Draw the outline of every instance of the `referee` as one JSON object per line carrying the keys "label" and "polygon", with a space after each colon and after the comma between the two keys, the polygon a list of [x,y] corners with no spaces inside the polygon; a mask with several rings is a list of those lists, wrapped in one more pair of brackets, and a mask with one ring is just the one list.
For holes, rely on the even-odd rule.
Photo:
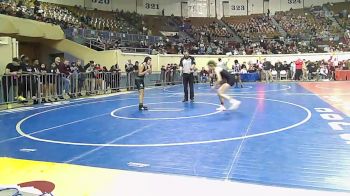
{"label": "referee", "polygon": [[190,89],[190,98],[191,102],[194,102],[194,78],[193,74],[195,67],[195,61],[194,57],[190,56],[189,55],[188,51],[184,51],[184,56],[185,57],[181,58],[179,66],[182,73],[184,90],[184,97],[183,102],[187,102],[188,100],[188,85]]}

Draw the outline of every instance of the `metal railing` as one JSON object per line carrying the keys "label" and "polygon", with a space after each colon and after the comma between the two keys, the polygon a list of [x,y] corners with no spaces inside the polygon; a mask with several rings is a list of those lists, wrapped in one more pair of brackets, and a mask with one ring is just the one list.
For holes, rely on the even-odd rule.
{"label": "metal railing", "polygon": [[[119,40],[122,42],[138,42],[142,40],[146,40],[150,43],[155,43],[163,39],[159,36],[152,36],[136,34],[120,33],[110,31],[94,30],[88,29],[84,29],[78,28],[76,33],[75,36],[79,36],[85,38],[96,38],[99,36],[104,40]],[[65,33],[66,37],[70,39],[73,38],[73,34],[74,28],[68,28],[63,30]]]}
{"label": "metal railing", "polygon": [[147,54],[151,54],[152,50],[153,49],[147,48],[141,48],[125,47],[118,47],[118,49],[119,49],[124,53],[138,53]]}
{"label": "metal railing", "polygon": [[89,38],[85,40],[85,44],[89,46],[89,48],[97,48],[101,50],[106,50],[106,44],[102,43],[98,41],[96,40],[98,39],[96,39]]}
{"label": "metal railing", "polygon": [[[74,98],[82,96],[97,95],[107,94],[117,92],[121,90],[135,90],[135,80],[136,72],[123,73],[119,72],[93,72],[89,73],[73,73],[69,75],[59,74],[35,73],[27,74],[5,75],[1,75],[0,90],[0,104],[4,104],[33,101],[34,103],[51,102],[70,98]],[[165,72],[155,72],[145,77],[145,86],[159,86],[183,83],[178,71],[167,71]]]}

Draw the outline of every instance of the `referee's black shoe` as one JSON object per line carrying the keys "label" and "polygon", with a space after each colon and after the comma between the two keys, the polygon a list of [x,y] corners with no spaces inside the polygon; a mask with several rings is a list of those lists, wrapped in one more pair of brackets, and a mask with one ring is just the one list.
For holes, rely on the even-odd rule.
{"label": "referee's black shoe", "polygon": [[188,100],[187,99],[183,99],[182,102],[188,102]]}
{"label": "referee's black shoe", "polygon": [[148,107],[143,105],[139,105],[139,111],[148,110]]}

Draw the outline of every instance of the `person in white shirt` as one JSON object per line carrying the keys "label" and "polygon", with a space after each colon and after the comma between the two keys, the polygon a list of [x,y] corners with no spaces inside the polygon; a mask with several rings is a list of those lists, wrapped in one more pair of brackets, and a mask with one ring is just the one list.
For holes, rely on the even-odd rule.
{"label": "person in white shirt", "polygon": [[320,69],[320,73],[319,73],[322,79],[323,79],[327,78],[328,74],[328,69],[323,65]]}
{"label": "person in white shirt", "polygon": [[188,51],[184,51],[184,56],[185,57],[181,58],[179,66],[180,68],[181,74],[182,72],[184,91],[184,97],[183,102],[187,102],[188,100],[188,86],[190,89],[190,98],[191,102],[194,102],[194,77],[193,73],[195,69],[195,65],[196,65],[194,57],[190,56],[189,55]]}
{"label": "person in white shirt", "polygon": [[227,63],[229,62],[225,62],[220,58],[218,58],[217,68],[218,67],[220,67],[226,70],[228,70]]}
{"label": "person in white shirt", "polygon": [[294,79],[296,70],[296,65],[294,61],[292,61],[290,65],[291,78]]}

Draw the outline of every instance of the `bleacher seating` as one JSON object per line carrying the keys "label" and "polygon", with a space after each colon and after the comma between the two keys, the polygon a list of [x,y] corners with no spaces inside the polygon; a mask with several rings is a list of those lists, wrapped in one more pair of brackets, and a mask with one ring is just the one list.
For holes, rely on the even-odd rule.
{"label": "bleacher seating", "polygon": [[244,16],[235,16],[227,17],[223,18],[223,22],[224,20],[239,36],[243,38],[244,37],[254,38],[255,37],[259,38],[263,37],[268,38],[273,38],[277,36],[279,36],[279,32],[277,31],[277,27],[274,26],[270,20],[270,18],[261,14],[254,14],[256,15]]}

